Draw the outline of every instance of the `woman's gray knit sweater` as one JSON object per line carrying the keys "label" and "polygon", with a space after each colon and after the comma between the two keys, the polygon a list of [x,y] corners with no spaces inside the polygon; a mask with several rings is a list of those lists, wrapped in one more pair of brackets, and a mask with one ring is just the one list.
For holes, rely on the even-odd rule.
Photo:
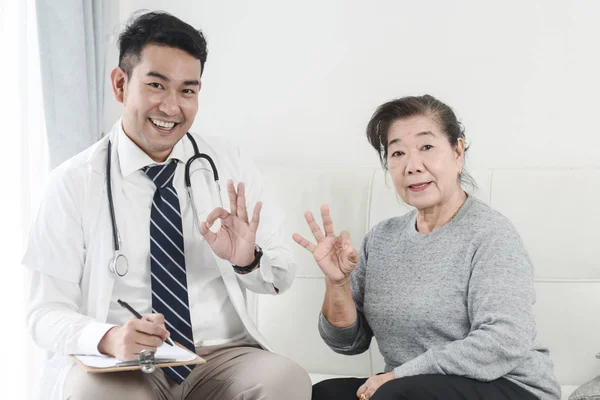
{"label": "woman's gray knit sweater", "polygon": [[394,370],[396,378],[425,374],[456,375],[484,381],[489,381],[504,377],[529,391],[541,399],[560,400],[560,388],[555,377],[548,350],[537,342],[532,306],[535,300],[532,263],[516,230],[506,218],[470,195],[455,217],[447,224],[424,236],[415,229],[416,211],[381,222],[366,235],[360,254],[360,261],[351,276],[352,291],[358,314],[357,322],[351,327],[339,329],[334,327],[321,315],[319,325],[321,336],[334,351],[344,354],[358,354],[367,350],[374,335],[386,363],[386,371]]}

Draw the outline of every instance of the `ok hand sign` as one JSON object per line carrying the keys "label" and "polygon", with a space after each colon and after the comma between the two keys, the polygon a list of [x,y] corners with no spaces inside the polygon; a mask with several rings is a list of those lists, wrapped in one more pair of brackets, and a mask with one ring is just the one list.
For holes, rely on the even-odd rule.
{"label": "ok hand sign", "polygon": [[304,215],[307,222],[317,242],[316,245],[312,243],[297,233],[293,233],[293,238],[297,243],[305,248],[312,253],[315,260],[320,268],[332,284],[343,284],[347,282],[350,274],[354,269],[359,259],[358,253],[353,249],[350,238],[350,234],[344,231],[339,236],[335,236],[333,225],[328,206],[325,204],[321,206],[321,213],[325,235],[323,233],[314,218],[311,212],[307,211]]}
{"label": "ok hand sign", "polygon": [[[229,180],[227,184],[228,193],[230,201],[230,212],[220,207],[213,210],[207,217],[205,222],[201,222],[200,227],[200,232],[216,255],[221,258],[230,262],[235,265],[244,266],[251,264],[254,258],[256,235],[260,220],[260,214],[262,206],[262,202],[257,202],[253,211],[252,219],[249,220],[246,206],[245,185],[243,182],[239,183],[237,192],[236,192],[233,181]],[[221,222],[221,227],[216,233],[209,229],[218,218]]]}

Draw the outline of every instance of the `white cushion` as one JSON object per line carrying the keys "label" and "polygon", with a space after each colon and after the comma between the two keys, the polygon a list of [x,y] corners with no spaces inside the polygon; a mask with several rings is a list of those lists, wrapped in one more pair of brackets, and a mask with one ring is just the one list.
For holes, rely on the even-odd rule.
{"label": "white cushion", "polygon": [[535,285],[537,298],[534,310],[540,343],[549,348],[551,357],[555,365],[555,373],[560,383],[566,385],[579,385],[600,374],[600,360],[596,359],[595,355],[600,348],[600,321],[599,314],[600,282],[587,282],[537,281]]}
{"label": "white cushion", "polygon": [[[550,349],[557,377],[563,388],[563,400],[577,387],[600,373],[600,361],[593,357],[599,351],[600,313],[600,214],[597,207],[600,202],[600,169],[566,169],[515,170],[473,169],[471,173],[478,185],[475,195],[511,219],[522,237],[534,263],[537,301],[534,307],[539,341]],[[298,263],[297,278],[289,292],[275,297],[249,295],[249,306],[260,329],[277,351],[297,361],[310,373],[314,383],[331,376],[368,376],[383,371],[384,363],[374,340],[370,350],[360,355],[351,357],[335,354],[322,342],[317,329],[317,319],[323,299],[324,286],[321,272],[308,252],[293,242],[290,235],[295,231],[312,238],[304,220],[304,211],[311,210],[320,224],[319,207],[323,202],[330,205],[337,233],[345,229],[351,233],[354,246],[358,249],[367,230],[383,219],[402,214],[412,209],[398,199],[391,181],[380,168],[288,167],[269,167],[263,169],[271,184],[277,202],[284,208],[286,215],[286,239]]]}
{"label": "white cushion", "polygon": [[292,250],[298,264],[297,276],[323,277],[323,275],[309,252],[298,245],[292,240],[291,236],[295,231],[314,242],[311,232],[308,227],[304,217],[304,212],[310,210],[321,227],[320,204],[329,204],[336,233],[345,230],[350,232],[354,246],[358,249],[365,233],[367,214],[367,206],[370,189],[371,178],[373,171],[369,169],[348,170],[330,167],[317,169],[272,167],[263,169],[263,173],[272,190],[274,199],[284,209],[286,217],[285,226],[287,243]]}
{"label": "white cushion", "polygon": [[524,240],[534,264],[536,277],[543,278],[587,279],[600,278],[600,213],[598,209],[600,202],[600,169],[566,169],[564,170],[502,170],[493,172],[491,205],[511,220]]}
{"label": "white cushion", "polygon": [[569,396],[577,389],[577,386],[568,385],[564,385],[560,388],[562,389],[562,393],[561,400],[568,400]]}
{"label": "white cushion", "polygon": [[346,356],[335,353],[324,343],[319,334],[317,325],[318,317],[322,304],[325,286],[323,278],[298,278],[289,291],[280,296],[265,296],[258,311],[258,327],[275,351],[294,360],[310,372],[327,374],[368,376],[371,371],[369,364],[369,354],[365,353],[354,356]]}

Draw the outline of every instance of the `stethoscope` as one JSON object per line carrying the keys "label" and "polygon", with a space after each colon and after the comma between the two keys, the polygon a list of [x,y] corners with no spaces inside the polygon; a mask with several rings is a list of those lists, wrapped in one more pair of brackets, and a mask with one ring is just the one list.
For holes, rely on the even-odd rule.
{"label": "stethoscope", "polygon": [[[109,270],[119,276],[122,277],[126,275],[129,269],[128,260],[121,250],[122,244],[116,220],[112,193],[111,172],[111,142],[109,139],[107,150],[106,175],[106,186],[112,225],[112,229],[114,250],[114,257],[109,263]],[[195,224],[199,224],[198,214],[191,185],[191,175],[190,171],[191,165],[195,160],[204,159],[208,161],[212,170],[214,181],[216,185],[220,206],[223,207],[222,202],[218,171],[214,162],[211,157],[204,153],[200,153],[196,141],[189,132],[186,134],[193,146],[194,150],[194,155],[186,161],[184,178],[189,201],[192,206],[195,222]],[[200,168],[193,172],[205,169],[206,168]]]}

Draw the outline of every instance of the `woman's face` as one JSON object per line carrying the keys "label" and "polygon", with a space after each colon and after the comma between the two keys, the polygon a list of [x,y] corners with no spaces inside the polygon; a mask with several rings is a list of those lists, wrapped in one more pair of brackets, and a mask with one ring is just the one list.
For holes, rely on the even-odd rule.
{"label": "woman's face", "polygon": [[461,190],[458,175],[462,169],[464,161],[464,141],[459,138],[456,146],[451,145],[447,136],[441,129],[437,121],[430,117],[420,115],[404,119],[396,120],[389,128],[387,146],[388,150],[387,159],[388,169],[397,192],[404,201],[420,210],[426,210],[440,205],[447,201]]}

